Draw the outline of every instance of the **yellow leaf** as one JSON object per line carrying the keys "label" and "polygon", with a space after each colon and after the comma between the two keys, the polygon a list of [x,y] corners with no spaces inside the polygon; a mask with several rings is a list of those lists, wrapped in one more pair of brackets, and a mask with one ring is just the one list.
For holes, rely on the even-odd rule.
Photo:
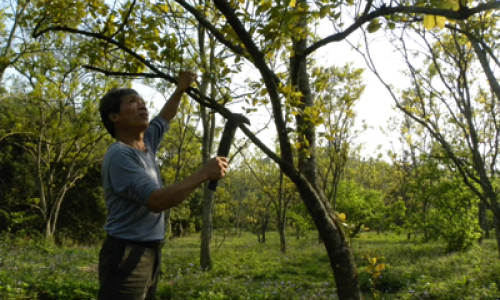
{"label": "yellow leaf", "polygon": [[169,12],[169,8],[168,4],[165,4],[161,6],[162,10],[162,12],[167,13]]}
{"label": "yellow leaf", "polygon": [[294,7],[296,6],[296,0],[291,0],[289,6],[293,8]]}
{"label": "yellow leaf", "polygon": [[366,272],[371,273],[369,274],[373,273],[373,265],[370,265],[365,268]]}
{"label": "yellow leaf", "polygon": [[261,96],[263,96],[267,94],[267,89],[262,89],[260,93]]}
{"label": "yellow leaf", "polygon": [[372,265],[376,265],[377,259],[378,258],[370,258],[369,261]]}
{"label": "yellow leaf", "polygon": [[452,10],[454,11],[458,11],[460,8],[460,4],[457,2],[456,2],[452,4]]}
{"label": "yellow leaf", "polygon": [[437,26],[441,29],[443,29],[445,26],[446,18],[442,16],[435,16],[435,22]]}
{"label": "yellow leaf", "polygon": [[345,222],[346,221],[346,217],[345,213],[341,213],[340,212],[339,217],[341,220],[341,221]]}
{"label": "yellow leaf", "polygon": [[385,269],[385,264],[379,264],[375,267],[375,271],[379,272]]}
{"label": "yellow leaf", "polygon": [[286,94],[291,92],[291,86],[286,86],[282,88],[282,92]]}
{"label": "yellow leaf", "polygon": [[262,1],[259,3],[261,6],[261,12],[265,12],[272,8],[272,2],[270,1]]}
{"label": "yellow leaf", "polygon": [[301,147],[301,146],[300,142],[296,142],[298,143],[295,143],[295,147],[296,149],[300,149]]}
{"label": "yellow leaf", "polygon": [[423,20],[424,26],[426,29],[430,30],[435,27],[435,16],[433,15],[425,15]]}

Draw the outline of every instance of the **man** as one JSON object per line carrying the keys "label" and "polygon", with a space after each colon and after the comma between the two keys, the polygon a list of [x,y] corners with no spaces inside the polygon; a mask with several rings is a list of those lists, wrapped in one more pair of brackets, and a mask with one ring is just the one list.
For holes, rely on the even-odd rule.
{"label": "man", "polygon": [[162,187],[159,169],[155,162],[155,155],[163,135],[169,128],[169,124],[177,112],[182,95],[195,79],[195,75],[188,72],[181,72],[176,90],[156,117],[149,123],[149,115],[144,101],[135,90],[122,88],[109,91],[101,100],[100,105],[101,118],[107,130],[117,140],[108,149],[104,157],[102,168],[102,180],[107,211],[107,220],[104,228],[107,234],[99,255],[99,300],[148,300],[155,299],[156,288],[160,269],[160,256],[165,234],[164,210],[180,204],[184,200],[205,181],[223,178],[229,163],[225,157],[214,157],[202,168],[186,179],[168,187]]}

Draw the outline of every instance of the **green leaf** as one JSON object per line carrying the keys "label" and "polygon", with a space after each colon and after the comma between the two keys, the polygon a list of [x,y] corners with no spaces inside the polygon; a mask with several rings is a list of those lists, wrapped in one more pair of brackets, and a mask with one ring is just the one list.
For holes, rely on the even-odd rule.
{"label": "green leaf", "polygon": [[326,15],[330,13],[330,7],[326,6],[325,7],[321,7],[320,10],[320,18],[324,18]]}
{"label": "green leaf", "polygon": [[379,19],[373,19],[369,24],[367,27],[367,31],[370,33],[373,33],[380,29],[381,25],[379,21]]}

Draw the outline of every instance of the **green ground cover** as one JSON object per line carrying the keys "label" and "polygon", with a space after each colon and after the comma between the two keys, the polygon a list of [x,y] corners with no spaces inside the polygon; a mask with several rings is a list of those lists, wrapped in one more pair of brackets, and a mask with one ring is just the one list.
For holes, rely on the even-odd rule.
{"label": "green ground cover", "polygon": [[[269,233],[266,245],[258,244],[255,235],[245,234],[241,237],[229,236],[224,240],[219,235],[215,235],[212,254],[214,265],[211,272],[199,271],[199,236],[193,236],[169,241],[163,252],[162,276],[157,299],[336,299],[335,284],[323,246],[318,242],[313,232],[309,237],[298,240],[288,236],[288,254],[280,254],[277,233]],[[423,243],[418,240],[407,240],[402,236],[384,234],[366,233],[352,241],[360,276],[360,280],[366,299],[373,299],[375,294],[381,299],[500,299],[500,262],[495,241],[489,239],[465,253],[445,253],[445,243]],[[0,299],[91,299],[95,297],[98,287],[96,270],[99,247],[48,247],[32,241],[11,240],[0,242]],[[382,264],[385,268],[374,276],[373,271]]]}

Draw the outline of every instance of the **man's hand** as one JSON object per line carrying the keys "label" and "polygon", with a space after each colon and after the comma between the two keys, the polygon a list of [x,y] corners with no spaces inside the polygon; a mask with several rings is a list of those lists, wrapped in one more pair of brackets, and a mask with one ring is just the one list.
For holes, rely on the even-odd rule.
{"label": "man's hand", "polygon": [[176,89],[162,109],[158,115],[168,122],[170,122],[174,118],[177,113],[181,98],[184,93],[190,86],[196,78],[195,73],[185,71],[180,73],[179,77],[179,81]]}
{"label": "man's hand", "polygon": [[228,159],[225,157],[215,157],[211,159],[210,159],[203,168],[208,180],[213,181],[211,180],[216,180],[220,179],[224,177],[228,167]]}
{"label": "man's hand", "polygon": [[204,166],[192,175],[185,179],[170,186],[158,189],[154,192],[146,202],[146,206],[153,212],[158,213],[164,210],[175,206],[179,204],[183,201],[201,185],[208,180],[217,180],[224,177],[228,166],[228,159],[225,157],[214,157],[207,162]]}
{"label": "man's hand", "polygon": [[188,71],[184,71],[180,73],[179,78],[179,82],[177,86],[177,89],[183,92],[186,91],[195,80],[197,76],[193,73]]}

